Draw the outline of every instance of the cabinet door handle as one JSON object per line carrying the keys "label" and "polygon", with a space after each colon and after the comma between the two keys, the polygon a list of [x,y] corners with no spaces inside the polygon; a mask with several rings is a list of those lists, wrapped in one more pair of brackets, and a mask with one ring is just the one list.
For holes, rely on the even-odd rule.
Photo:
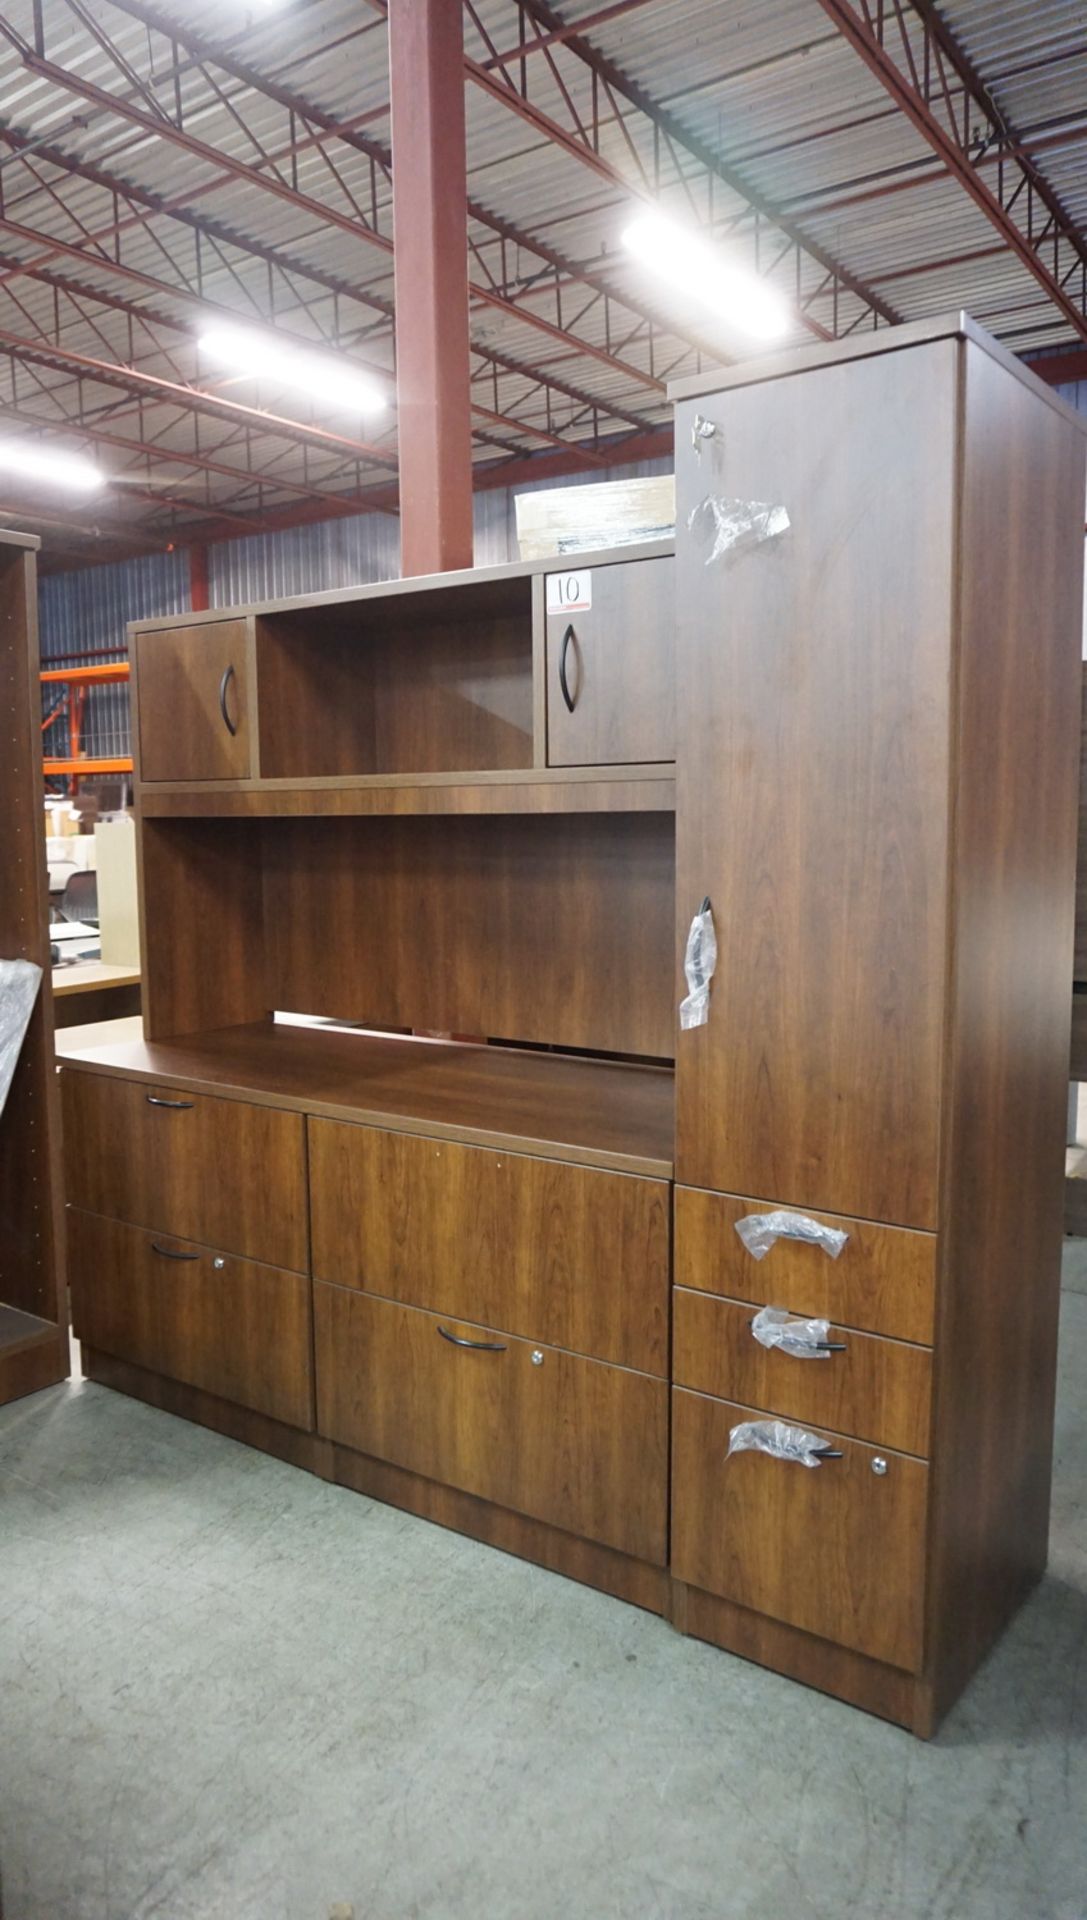
{"label": "cabinet door handle", "polygon": [[503,1352],[507,1350],[504,1343],[473,1340],[457,1336],[439,1325],[437,1330],[441,1337],[450,1343],[461,1348],[490,1352]]}
{"label": "cabinet door handle", "polygon": [[195,1104],[191,1101],[183,1100],[173,1100],[149,1095],[145,1096],[147,1103],[158,1107],[176,1110],[191,1110]]}
{"label": "cabinet door handle", "polygon": [[562,638],[559,660],[558,673],[561,691],[568,710],[572,715],[575,709],[575,700],[570,691],[566,670],[567,657],[570,643],[575,638],[572,624],[568,624]]}
{"label": "cabinet door handle", "polygon": [[152,1251],[161,1257],[177,1261],[197,1261],[200,1257],[199,1252],[171,1250],[162,1246],[155,1242],[151,1242]]}
{"label": "cabinet door handle", "polygon": [[237,725],[231,718],[227,704],[227,695],[228,689],[235,676],[235,669],[232,662],[224,669],[219,686],[219,704],[223,721],[231,736],[235,736],[237,732]]}

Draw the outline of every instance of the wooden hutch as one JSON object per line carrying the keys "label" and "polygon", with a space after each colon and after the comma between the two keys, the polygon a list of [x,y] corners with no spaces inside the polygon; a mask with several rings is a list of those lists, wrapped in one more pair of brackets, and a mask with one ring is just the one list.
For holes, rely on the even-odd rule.
{"label": "wooden hutch", "polygon": [[[677,543],[328,594],[133,628],[146,1039],[67,1057],[64,1072],[74,1311],[89,1376],[664,1614],[689,1631],[928,1734],[1044,1566],[1048,1517],[1075,862],[1084,438],[1070,411],[962,315],[744,364],[677,394]],[[687,932],[708,898],[718,946],[705,1021],[680,1030]],[[751,1321],[766,1306],[830,1323],[815,1352],[759,1343]],[[773,1420],[802,1458],[736,1445],[734,1431]],[[775,1211],[787,1215],[764,1259],[749,1251],[735,1225]]]}

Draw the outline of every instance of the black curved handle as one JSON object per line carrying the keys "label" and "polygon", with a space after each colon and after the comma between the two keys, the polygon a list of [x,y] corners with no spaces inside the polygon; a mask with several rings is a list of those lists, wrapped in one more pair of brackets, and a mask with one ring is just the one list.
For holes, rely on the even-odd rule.
{"label": "black curved handle", "polygon": [[573,714],[575,707],[575,700],[571,695],[566,672],[566,666],[568,651],[571,640],[575,638],[572,624],[568,624],[564,633],[561,644],[558,671],[560,686],[565,703],[569,712]]}
{"label": "black curved handle", "polygon": [[198,1252],[172,1250],[161,1246],[157,1243],[151,1242],[152,1251],[161,1257],[177,1261],[197,1261],[200,1257]]}
{"label": "black curved handle", "polygon": [[840,1459],[844,1457],[843,1451],[828,1446],[822,1446],[810,1449],[812,1456],[822,1460],[829,1460]]}
{"label": "black curved handle", "polygon": [[504,1343],[472,1340],[457,1336],[439,1325],[437,1331],[443,1339],[456,1346],[467,1349],[491,1352],[503,1352],[507,1350]]}
{"label": "black curved handle", "polygon": [[232,662],[224,669],[219,686],[219,702],[222,718],[227,729],[231,736],[235,736],[237,732],[237,725],[230,717],[226,698],[228,689],[235,676],[235,669]]}
{"label": "black curved handle", "polygon": [[191,1110],[195,1102],[184,1100],[174,1100],[148,1095],[145,1096],[147,1103],[158,1107],[176,1110]]}

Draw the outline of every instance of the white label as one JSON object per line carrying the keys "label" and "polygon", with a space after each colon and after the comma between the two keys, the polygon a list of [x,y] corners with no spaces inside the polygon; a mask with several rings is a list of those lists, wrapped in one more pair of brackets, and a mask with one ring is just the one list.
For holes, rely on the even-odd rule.
{"label": "white label", "polygon": [[546,610],[549,615],[559,615],[590,610],[592,605],[592,570],[548,575],[546,581]]}

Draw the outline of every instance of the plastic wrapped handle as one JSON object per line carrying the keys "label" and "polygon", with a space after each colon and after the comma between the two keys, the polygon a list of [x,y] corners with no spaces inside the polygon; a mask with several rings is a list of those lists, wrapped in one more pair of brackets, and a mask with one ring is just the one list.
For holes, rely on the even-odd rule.
{"label": "plastic wrapped handle", "polygon": [[709,1011],[709,986],[715,970],[717,958],[717,945],[711,905],[708,896],[691,921],[685,953],[684,968],[689,993],[680,1003],[679,1013],[681,1029],[685,1031],[707,1023]]}
{"label": "plastic wrapped handle", "polygon": [[841,1343],[832,1343],[828,1341],[829,1323],[824,1319],[791,1318],[786,1311],[768,1306],[761,1309],[750,1323],[751,1335],[765,1348],[778,1350],[793,1357],[804,1359],[829,1359],[832,1352],[845,1350]]}
{"label": "plastic wrapped handle", "polygon": [[829,1257],[837,1259],[849,1238],[848,1231],[829,1227],[808,1216],[783,1210],[776,1210],[765,1214],[748,1215],[735,1222],[735,1231],[752,1257],[757,1260],[763,1259],[780,1237],[814,1244],[820,1247]]}
{"label": "plastic wrapped handle", "polygon": [[744,1451],[757,1451],[777,1459],[794,1462],[809,1468],[818,1468],[825,1460],[843,1458],[842,1453],[816,1434],[781,1421],[767,1420],[740,1423],[731,1429],[727,1458]]}

